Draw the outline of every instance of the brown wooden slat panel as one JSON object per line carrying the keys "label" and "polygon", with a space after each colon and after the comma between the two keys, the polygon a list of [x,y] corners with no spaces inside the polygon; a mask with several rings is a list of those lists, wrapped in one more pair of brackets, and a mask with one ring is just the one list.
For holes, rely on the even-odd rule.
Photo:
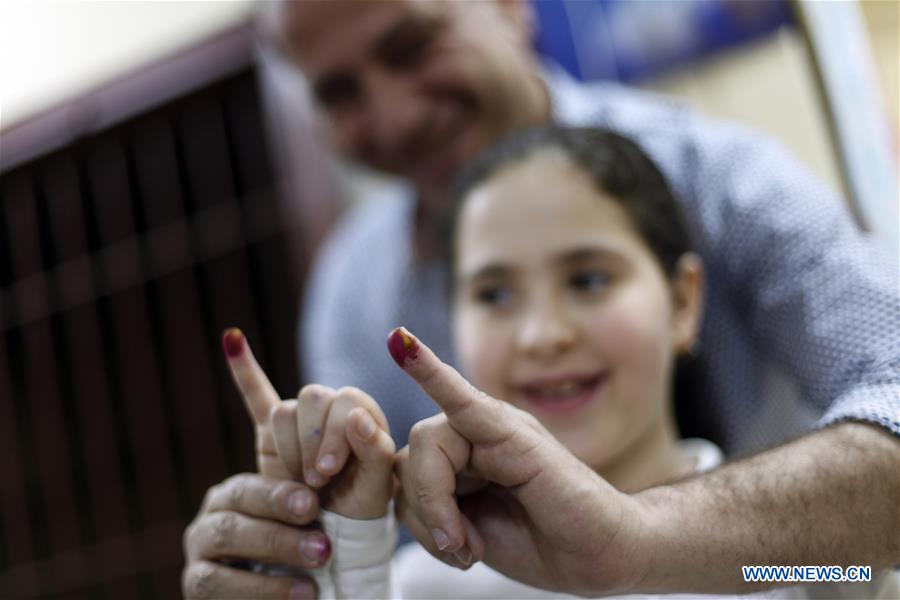
{"label": "brown wooden slat panel", "polygon": [[201,94],[182,105],[177,118],[177,128],[180,133],[181,148],[186,169],[186,187],[191,208],[198,209],[234,199],[233,173],[228,160],[228,148],[223,119],[217,99],[211,94]]}
{"label": "brown wooden slat panel", "polygon": [[[67,400],[77,408],[79,428],[82,432],[82,450],[86,465],[85,476],[90,498],[92,518],[96,536],[101,538],[122,534],[128,529],[124,487],[120,470],[120,453],[115,443],[115,425],[111,408],[111,397],[105,375],[109,368],[105,361],[96,309],[88,304],[75,303],[76,307],[62,313],[72,381]],[[87,229],[84,217],[85,209],[81,196],[82,183],[73,160],[60,158],[52,162],[46,176],[46,192],[50,225],[54,233],[58,262],[72,261],[85,256],[88,252]],[[77,282],[61,277],[60,288],[67,289],[82,286],[93,290],[97,285],[91,263],[78,261],[70,264],[85,264]],[[121,560],[133,560],[133,551],[122,555]]]}
{"label": "brown wooden slat panel", "polygon": [[[187,105],[177,120],[176,153],[179,169],[183,174],[186,204],[195,208],[215,206],[217,210],[203,212],[195,223],[198,234],[199,254],[208,258],[200,275],[203,303],[207,307],[213,330],[218,335],[225,327],[238,326],[244,330],[261,365],[268,366],[267,350],[258,320],[266,308],[255,303],[247,259],[241,247],[247,243],[246,230],[231,184],[231,165],[226,147],[227,139],[222,118],[214,101],[205,97]],[[247,439],[247,431],[253,431],[241,402],[231,386],[227,386],[221,405],[227,425],[226,439]],[[217,349],[215,355],[221,372],[225,372],[221,351]],[[232,448],[241,454],[248,452],[244,447]]]}
{"label": "brown wooden slat panel", "polygon": [[[46,512],[38,517],[48,523],[46,534],[49,545],[44,551],[53,552],[76,547],[80,544],[72,470],[69,466],[67,429],[63,421],[63,409],[60,404],[59,373],[54,337],[49,321],[42,320],[27,325],[21,329],[24,395],[19,401],[29,417],[23,435],[34,440],[36,464],[26,468],[39,477]],[[10,240],[10,257],[15,278],[27,277],[36,284],[25,292],[20,288],[15,302],[21,310],[28,310],[31,304],[52,305],[49,286],[43,274],[42,237],[38,221],[37,198],[33,195],[13,198],[4,203],[6,227]],[[41,554],[41,548],[36,546],[37,554]],[[52,576],[65,576],[63,572]]]}
{"label": "brown wooden slat panel", "polygon": [[[0,467],[0,509],[2,509],[3,533],[6,560],[11,564],[29,563],[34,557],[33,551],[32,534],[29,527],[30,513],[23,483],[25,477],[22,467],[23,458],[19,448],[20,441],[16,426],[17,421],[13,408],[14,395],[11,377],[8,366],[7,348],[4,340],[0,338],[0,452],[4,458]],[[30,567],[18,573],[16,578],[10,579],[5,587],[0,587],[0,594],[7,594],[11,596],[22,596],[34,593],[37,587],[37,570]]]}
{"label": "brown wooden slat panel", "polygon": [[[34,560],[34,547],[33,534],[29,525],[33,518],[26,493],[26,473],[24,440],[17,430],[18,418],[16,412],[16,404],[21,402],[24,396],[14,383],[8,343],[9,335],[3,335],[0,339],[0,451],[5,458],[0,465],[0,507],[2,511],[5,560],[9,563],[28,563]],[[0,196],[4,201],[0,211],[9,203],[33,202],[33,194],[25,176],[4,180]],[[9,578],[5,586],[0,587],[0,592],[13,596],[31,594],[36,590],[38,574],[36,569],[32,566],[20,571],[15,578]],[[12,279],[10,236],[8,232],[5,214],[0,214],[0,260],[4,281],[7,285]],[[4,319],[9,319],[14,309],[8,301],[2,306]]]}
{"label": "brown wooden slat panel", "polygon": [[88,172],[94,194],[95,212],[102,241],[107,245],[119,240],[114,252],[107,251],[102,265],[107,282],[114,281],[124,290],[109,297],[114,343],[121,384],[116,402],[124,403],[128,420],[128,433],[134,458],[134,476],[142,523],[175,519],[178,515],[173,467],[168,438],[171,428],[163,409],[164,398],[160,386],[161,375],[154,351],[154,337],[143,287],[144,276],[142,250],[138,240],[125,158],[118,143],[110,139],[97,144],[88,159]]}
{"label": "brown wooden slat panel", "polygon": [[[126,536],[105,540],[99,543],[72,549],[43,558],[37,562],[15,567],[0,576],[0,588],[3,584],[2,578],[21,578],[20,572],[25,567],[45,572],[68,572],[68,577],[43,578],[35,592],[18,596],[23,597],[35,595],[58,597],[64,594],[76,594],[90,588],[102,589],[107,586],[125,594],[121,595],[109,594],[114,599],[145,596],[149,588],[136,592],[135,584],[143,574],[151,577],[166,574],[156,590],[178,590],[178,577],[171,577],[180,571],[183,560],[180,550],[181,533],[186,524],[184,521],[159,522],[151,528],[133,532]],[[167,548],[168,552],[152,552],[137,569],[124,569],[115,556],[125,547],[135,542],[150,548]],[[95,570],[73,570],[69,567],[73,563],[108,566]],[[153,593],[153,598],[175,598],[178,594]]]}
{"label": "brown wooden slat panel", "polygon": [[[183,268],[155,282],[156,298],[160,305],[167,370],[170,374],[181,448],[191,450],[184,453],[187,492],[191,506],[195,506],[211,482],[221,480],[227,475],[224,444],[218,424],[220,417],[216,399],[218,391],[213,380],[214,371],[204,328],[205,317],[194,275],[195,268]],[[183,220],[177,220],[185,211],[180,189],[174,142],[167,119],[158,117],[148,119],[138,125],[133,132],[135,170],[138,190],[148,229],[152,232],[146,241],[151,262],[156,261],[154,272],[165,272],[162,263],[191,264],[196,260],[192,233]],[[188,255],[187,259],[170,258],[173,254]],[[206,440],[200,447],[193,443],[197,439]]]}
{"label": "brown wooden slat panel", "polygon": [[178,596],[183,528],[195,514],[206,488],[232,472],[253,469],[252,428],[228,375],[218,341],[223,327],[242,326],[279,391],[290,396],[297,390],[295,331],[298,271],[290,254],[292,230],[279,212],[262,129],[252,69],[106,131],[91,134],[0,177],[0,254],[0,298],[0,450],[8,460],[0,464],[0,596],[147,598]]}

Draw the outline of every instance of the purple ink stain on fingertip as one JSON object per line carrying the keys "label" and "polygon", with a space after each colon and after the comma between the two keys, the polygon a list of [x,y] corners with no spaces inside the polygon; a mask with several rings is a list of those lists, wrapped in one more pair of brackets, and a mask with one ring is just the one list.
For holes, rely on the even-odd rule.
{"label": "purple ink stain on fingertip", "polygon": [[238,357],[243,353],[245,345],[245,339],[243,334],[240,329],[234,327],[226,329],[223,333],[222,342],[223,350],[228,358],[233,359]]}
{"label": "purple ink stain on fingertip", "polygon": [[415,360],[418,356],[419,350],[419,346],[416,340],[406,332],[404,328],[400,327],[393,330],[389,336],[387,342],[388,349],[392,357],[401,368],[405,368],[408,361]]}
{"label": "purple ink stain on fingertip", "polygon": [[331,554],[331,544],[329,539],[327,536],[323,536],[320,541],[318,545],[318,552],[320,560],[323,564],[327,561]]}

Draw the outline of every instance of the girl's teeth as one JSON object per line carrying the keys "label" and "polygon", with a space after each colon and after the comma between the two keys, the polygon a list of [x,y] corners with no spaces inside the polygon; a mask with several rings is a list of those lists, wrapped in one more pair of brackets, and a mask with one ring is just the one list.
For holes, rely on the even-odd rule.
{"label": "girl's teeth", "polygon": [[537,390],[539,395],[546,396],[561,396],[572,395],[578,392],[583,387],[580,383],[573,382],[566,383],[550,387],[542,388]]}

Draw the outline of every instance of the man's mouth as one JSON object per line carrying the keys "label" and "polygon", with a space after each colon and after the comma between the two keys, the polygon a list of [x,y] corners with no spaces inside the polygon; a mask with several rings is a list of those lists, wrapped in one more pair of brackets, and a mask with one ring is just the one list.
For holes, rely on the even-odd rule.
{"label": "man's mouth", "polygon": [[607,379],[607,372],[584,376],[568,376],[549,378],[531,382],[518,386],[520,396],[526,404],[537,412],[552,415],[558,415],[570,413],[576,411],[598,397]]}
{"label": "man's mouth", "polygon": [[456,173],[465,157],[461,156],[462,152],[461,145],[471,125],[471,115],[469,111],[454,106],[439,112],[436,116],[436,122],[427,142],[416,157],[415,178],[422,183],[429,184],[443,184],[450,180]]}

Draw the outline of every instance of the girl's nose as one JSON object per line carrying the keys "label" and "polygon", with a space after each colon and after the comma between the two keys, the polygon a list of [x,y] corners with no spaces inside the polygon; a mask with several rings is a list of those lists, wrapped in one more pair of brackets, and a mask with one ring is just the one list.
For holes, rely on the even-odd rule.
{"label": "girl's nose", "polygon": [[568,310],[557,302],[549,299],[531,308],[524,317],[517,335],[517,343],[520,351],[527,355],[540,360],[553,360],[572,347],[577,340],[578,330]]}

